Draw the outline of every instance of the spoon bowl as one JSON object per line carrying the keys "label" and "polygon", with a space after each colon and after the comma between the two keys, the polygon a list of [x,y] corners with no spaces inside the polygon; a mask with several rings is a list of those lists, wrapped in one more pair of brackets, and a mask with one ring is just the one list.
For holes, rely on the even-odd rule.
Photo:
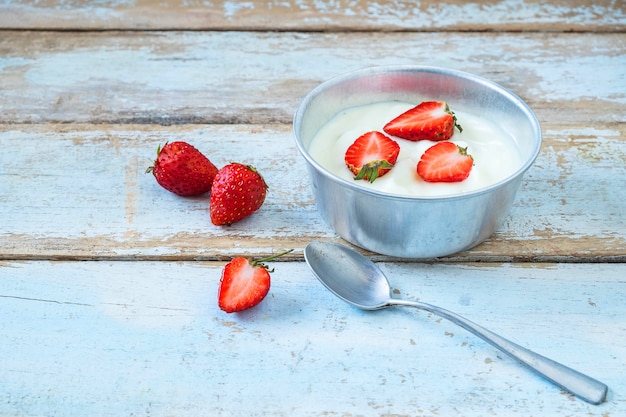
{"label": "spoon bowl", "polygon": [[305,250],[305,258],[309,266],[322,284],[339,298],[361,309],[368,310],[377,310],[388,306],[391,298],[390,293],[390,287],[388,281],[381,270],[372,262],[358,253],[344,245],[330,243],[314,242],[308,245]]}
{"label": "spoon bowl", "polygon": [[311,242],[304,250],[305,260],[320,282],[335,295],[348,303],[365,310],[376,310],[395,305],[409,306],[427,311],[449,320],[479,337],[499,349],[530,369],[564,389],[592,404],[599,404],[605,401],[608,388],[605,384],[575,370],[520,346],[455,313],[427,303],[396,299],[391,296],[390,286],[384,273],[370,260],[347,246],[328,242]]}

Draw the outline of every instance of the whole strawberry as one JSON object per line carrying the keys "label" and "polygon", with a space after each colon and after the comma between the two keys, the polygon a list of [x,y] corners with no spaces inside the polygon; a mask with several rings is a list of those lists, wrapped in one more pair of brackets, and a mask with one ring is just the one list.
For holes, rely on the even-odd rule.
{"label": "whole strawberry", "polygon": [[153,166],[149,167],[145,173],[152,172],[158,183],[167,190],[181,196],[190,196],[203,194],[211,190],[213,182],[218,170],[210,160],[193,146],[185,142],[177,141],[178,142],[166,143],[162,148],[159,146],[156,159]]}
{"label": "whole strawberry", "polygon": [[257,261],[252,261],[243,257],[237,257],[231,260],[224,268],[220,282],[218,294],[218,306],[224,311],[228,313],[236,312],[251,308],[260,303],[268,293],[270,288],[270,273],[274,270],[268,270],[268,266],[263,263],[291,252],[293,250],[289,250]]}
{"label": "whole strawberry", "polygon": [[264,202],[268,187],[263,178],[254,167],[238,163],[232,163],[225,166],[218,171],[213,184],[210,201],[210,215],[212,223],[216,225],[229,225],[239,221],[250,215],[259,209]]}

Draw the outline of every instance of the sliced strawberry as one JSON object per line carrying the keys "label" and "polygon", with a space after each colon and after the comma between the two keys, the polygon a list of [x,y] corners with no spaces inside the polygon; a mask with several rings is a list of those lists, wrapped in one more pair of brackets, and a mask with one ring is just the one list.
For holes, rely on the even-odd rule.
{"label": "sliced strawberry", "polygon": [[345,154],[345,163],[355,176],[355,180],[363,179],[373,183],[376,178],[383,176],[395,165],[400,149],[400,147],[397,142],[378,131],[371,131],[357,138],[353,144],[348,147]]}
{"label": "sliced strawberry", "polygon": [[214,164],[204,155],[193,146],[185,142],[177,141],[178,142],[166,143],[161,149],[160,145],[157,151],[157,157],[153,165],[146,170],[146,173],[152,172],[157,182],[165,189],[178,195],[185,196],[199,195],[210,191],[215,177],[218,171]]}
{"label": "sliced strawberry", "polygon": [[218,306],[224,311],[228,313],[236,312],[251,308],[260,303],[268,293],[270,288],[270,272],[264,262],[286,254],[293,250],[289,250],[257,261],[252,261],[243,257],[237,257],[231,260],[224,268],[220,282],[218,294]]}
{"label": "sliced strawberry", "polygon": [[417,165],[417,172],[420,177],[428,182],[459,182],[465,180],[469,175],[474,163],[472,156],[467,153],[467,147],[463,148],[451,142],[446,142],[437,143],[425,151]]}
{"label": "sliced strawberry", "polygon": [[449,108],[447,103],[442,101],[437,102],[433,101],[424,102],[408,110],[385,125],[383,129],[387,134],[401,138],[414,141],[423,140],[440,141],[450,139],[453,135],[455,125],[461,133],[463,128],[457,123],[456,115]]}

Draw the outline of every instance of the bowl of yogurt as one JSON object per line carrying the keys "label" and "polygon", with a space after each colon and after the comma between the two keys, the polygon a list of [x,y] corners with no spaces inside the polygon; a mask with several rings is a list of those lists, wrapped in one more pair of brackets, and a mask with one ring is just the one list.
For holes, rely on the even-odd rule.
{"label": "bowl of yogurt", "polygon": [[[376,253],[403,258],[422,259],[446,256],[472,248],[489,238],[508,216],[525,173],[534,162],[540,150],[542,138],[539,122],[530,107],[514,93],[482,77],[451,69],[425,66],[393,66],[368,68],[341,75],[321,84],[306,95],[297,108],[293,123],[296,146],[306,162],[316,205],[321,217],[344,239],[357,246]],[[448,140],[467,150],[474,160],[471,172],[465,180],[453,182],[430,182],[422,180],[416,172],[416,167],[425,151],[436,143],[429,140],[416,141],[393,138],[401,146],[396,162],[389,172],[373,181],[357,180],[344,161],[346,150],[356,138],[370,131],[382,132],[385,124],[397,116],[423,102],[446,101],[463,130],[456,130]]]}

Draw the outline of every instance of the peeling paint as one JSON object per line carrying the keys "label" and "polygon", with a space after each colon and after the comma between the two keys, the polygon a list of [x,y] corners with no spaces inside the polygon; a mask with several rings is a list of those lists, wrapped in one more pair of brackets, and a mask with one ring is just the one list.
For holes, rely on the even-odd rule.
{"label": "peeling paint", "polygon": [[383,1],[366,2],[351,0],[322,1],[318,0],[275,0],[271,1],[219,2],[196,0],[168,0],[153,2],[144,0],[126,1],[48,1],[33,0],[1,4],[0,27],[22,28],[41,27],[107,29],[160,29],[167,28],[194,29],[262,27],[266,29],[317,30],[331,28],[354,28],[365,30],[386,28],[416,30],[431,30],[437,28],[449,28],[464,30],[475,28],[491,30],[511,28],[519,30],[568,30],[595,27],[605,30],[615,30],[626,26],[626,12],[619,1],[576,2],[556,1],[550,3],[525,0],[489,1],[447,1],[443,3],[430,1]]}

